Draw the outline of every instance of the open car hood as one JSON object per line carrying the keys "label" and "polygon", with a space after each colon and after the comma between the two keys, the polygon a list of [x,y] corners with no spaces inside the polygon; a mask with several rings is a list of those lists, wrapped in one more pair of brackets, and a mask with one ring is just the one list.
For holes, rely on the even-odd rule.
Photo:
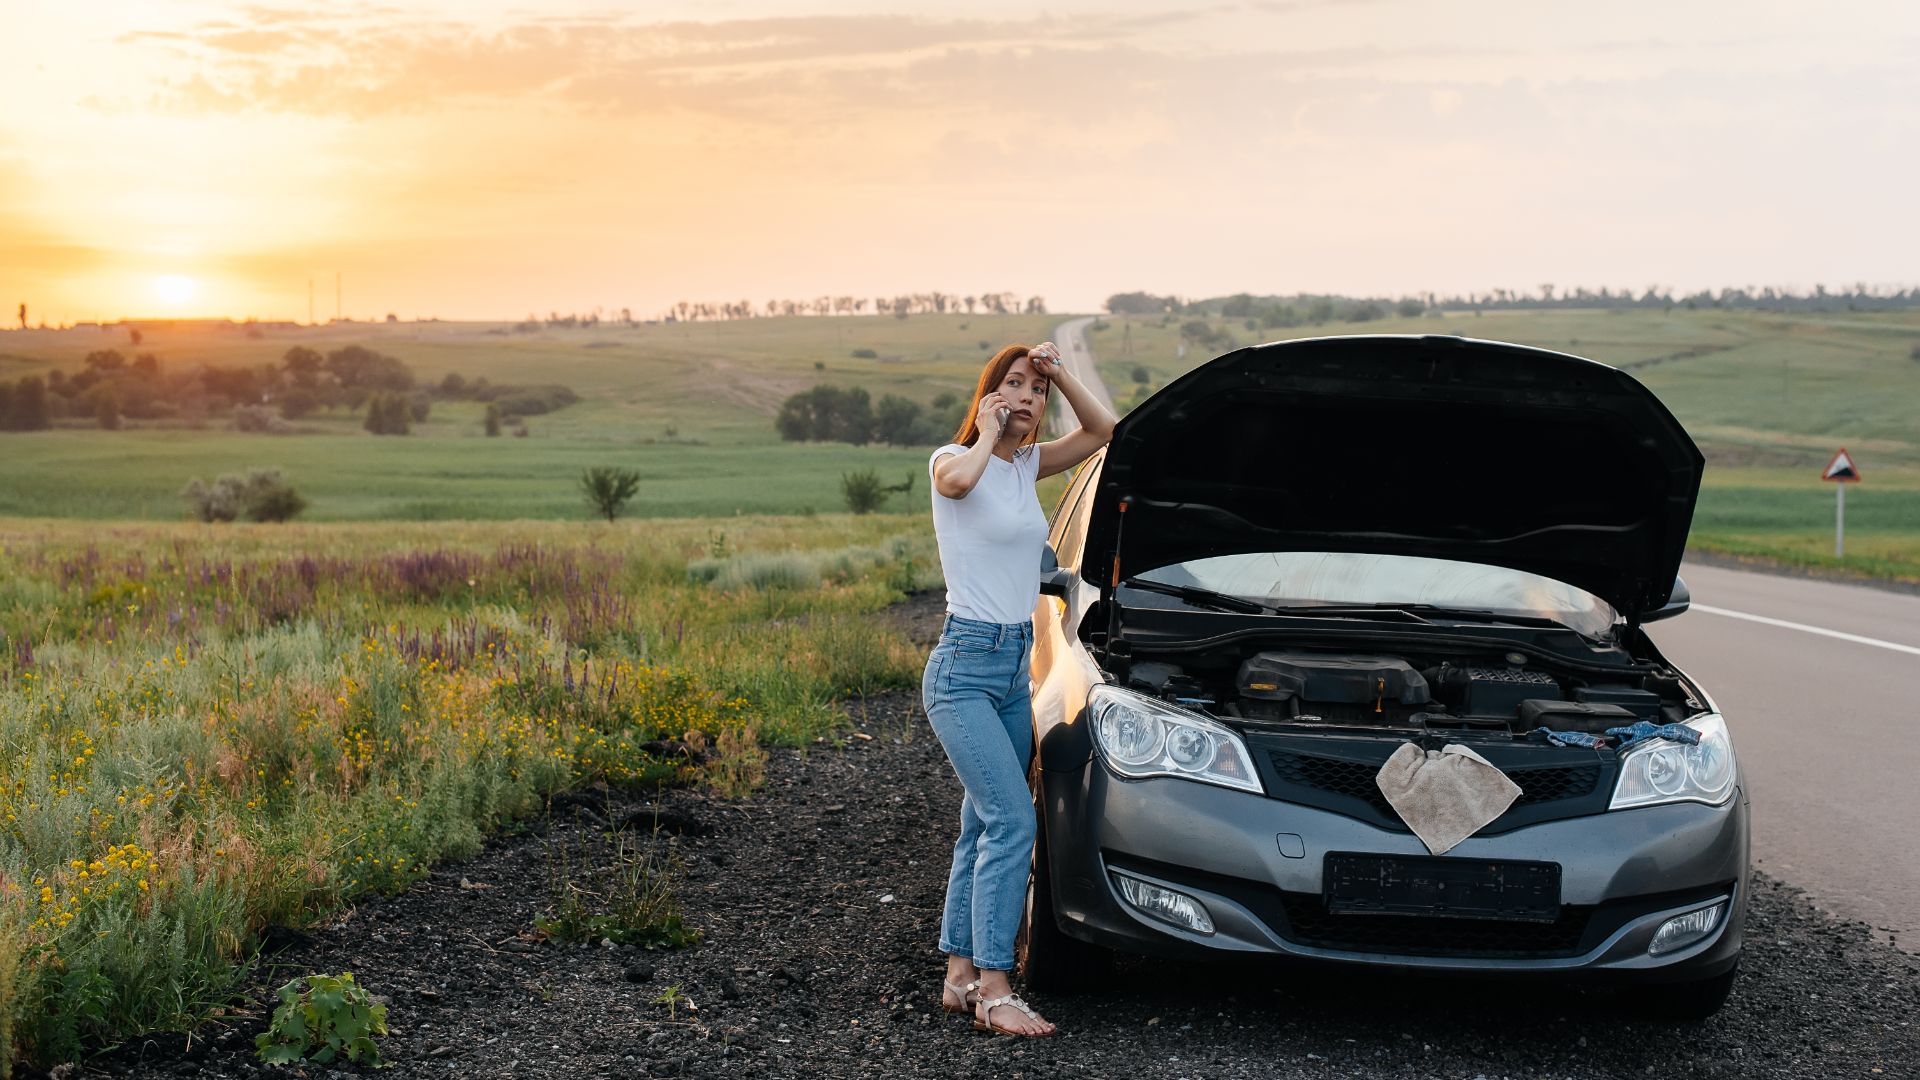
{"label": "open car hood", "polygon": [[1176,562],[1251,551],[1331,551],[1423,556],[1507,567],[1555,579],[1595,594],[1632,619],[1666,603],[1681,562],[1704,459],[1682,427],[1652,393],[1622,370],[1568,354],[1455,336],[1373,336],[1305,339],[1244,348],[1218,357],[1161,389],[1121,420],[1108,447],[1089,521],[1080,573],[1107,592],[1115,581]]}

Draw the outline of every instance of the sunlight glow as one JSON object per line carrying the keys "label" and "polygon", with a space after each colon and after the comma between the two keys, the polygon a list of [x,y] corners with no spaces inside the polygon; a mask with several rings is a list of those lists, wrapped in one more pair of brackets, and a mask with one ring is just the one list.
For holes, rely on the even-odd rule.
{"label": "sunlight glow", "polygon": [[153,283],[154,290],[161,300],[172,305],[184,304],[194,296],[198,287],[197,283],[193,278],[182,275],[171,274],[157,277]]}

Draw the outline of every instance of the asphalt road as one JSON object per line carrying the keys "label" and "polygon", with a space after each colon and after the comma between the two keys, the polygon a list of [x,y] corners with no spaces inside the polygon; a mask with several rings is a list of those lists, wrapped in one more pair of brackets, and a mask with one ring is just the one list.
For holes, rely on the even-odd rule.
{"label": "asphalt road", "polygon": [[[1920,952],[1920,690],[1920,597],[1870,587],[1689,563],[1682,571],[1694,599],[1689,613],[1648,628],[1661,650],[1704,685],[1727,718],[1752,801],[1755,867],[1804,890],[1819,907],[1864,922],[1908,952]],[[1084,340],[1087,316],[1060,324],[1055,339],[1075,374],[1111,403]]]}
{"label": "asphalt road", "polygon": [[1695,605],[1687,614],[1647,628],[1662,651],[1705,686],[1727,718],[1752,800],[1755,866],[1806,890],[1817,905],[1843,916],[1864,920],[1909,952],[1920,951],[1920,851],[1914,836],[1920,825],[1920,725],[1920,597],[1847,584],[1691,564],[1682,569]]}

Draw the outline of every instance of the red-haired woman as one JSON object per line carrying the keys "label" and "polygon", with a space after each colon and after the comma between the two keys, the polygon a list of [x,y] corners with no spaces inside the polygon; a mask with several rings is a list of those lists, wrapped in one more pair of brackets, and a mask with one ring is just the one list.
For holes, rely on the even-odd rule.
{"label": "red-haired woman", "polygon": [[[947,591],[947,619],[923,675],[924,708],[965,790],[941,928],[940,949],[949,956],[942,1005],[951,1012],[972,1012],[976,1029],[1026,1036],[1050,1035],[1054,1026],[1014,995],[1009,982],[1015,935],[1022,913],[1037,827],[1026,779],[1032,750],[1029,662],[1042,552],[1049,526],[1034,489],[1037,479],[1074,467],[1107,444],[1116,420],[1063,366],[1056,345],[1003,347],[986,365],[956,439],[931,455],[933,519]],[[1049,395],[1058,390],[1081,425],[1063,438],[1037,441]]]}

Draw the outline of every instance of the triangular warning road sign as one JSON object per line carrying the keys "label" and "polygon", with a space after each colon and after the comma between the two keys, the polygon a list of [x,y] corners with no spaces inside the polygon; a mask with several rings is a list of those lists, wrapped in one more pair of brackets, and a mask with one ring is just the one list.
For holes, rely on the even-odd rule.
{"label": "triangular warning road sign", "polygon": [[1822,479],[1827,481],[1844,482],[1859,482],[1861,478],[1858,467],[1851,458],[1844,446],[1835,455],[1823,472]]}

